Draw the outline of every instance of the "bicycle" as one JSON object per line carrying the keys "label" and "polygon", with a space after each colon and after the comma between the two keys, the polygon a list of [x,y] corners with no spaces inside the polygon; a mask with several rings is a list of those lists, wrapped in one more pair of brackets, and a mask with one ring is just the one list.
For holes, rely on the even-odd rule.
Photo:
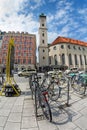
{"label": "bicycle", "polygon": [[[61,88],[59,86],[59,79],[56,78],[51,75],[46,75],[49,77],[45,77],[45,79],[43,81],[42,86],[47,88],[48,94],[48,98],[53,101],[59,100],[58,99],[60,96],[61,92]],[[49,78],[49,83],[48,84],[46,83]],[[48,79],[47,80],[47,78],[48,78]]]}
{"label": "bicycle", "polygon": [[50,106],[48,102],[48,97],[47,99],[48,91],[47,90],[42,88],[41,86],[40,88],[38,81],[38,77],[35,77],[34,81],[33,81],[35,85],[35,114],[37,118],[38,116],[38,108],[41,108],[45,117],[46,117],[46,119],[50,121],[51,123],[52,121],[52,114]]}
{"label": "bicycle", "polygon": [[85,95],[87,83],[87,79],[86,79],[80,75],[73,75],[75,76],[71,77],[71,86],[76,93],[81,95]]}

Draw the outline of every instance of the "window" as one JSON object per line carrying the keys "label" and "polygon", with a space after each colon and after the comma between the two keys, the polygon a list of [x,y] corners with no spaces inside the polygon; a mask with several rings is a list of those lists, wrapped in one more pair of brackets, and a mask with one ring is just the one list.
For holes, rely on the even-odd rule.
{"label": "window", "polygon": [[26,57],[26,53],[24,53],[25,58]]}
{"label": "window", "polygon": [[44,40],[42,40],[42,43],[44,43]]}
{"label": "window", "polygon": [[71,48],[69,44],[68,46],[69,50]]}
{"label": "window", "polygon": [[85,48],[82,49],[85,50]]}
{"label": "window", "polygon": [[75,65],[78,65],[77,59],[77,55],[76,54],[74,55],[75,59]]}
{"label": "window", "polygon": [[0,40],[2,40],[2,36],[0,36]]}
{"label": "window", "polygon": [[79,50],[82,50],[80,49],[82,48],[78,47]]}
{"label": "window", "polygon": [[64,47],[64,45],[61,45],[62,50]]}
{"label": "window", "polygon": [[18,59],[18,64],[20,64],[20,59]]}
{"label": "window", "polygon": [[84,55],[85,66],[87,63],[86,56]]}
{"label": "window", "polygon": [[45,52],[45,50],[42,51]]}
{"label": "window", "polygon": [[45,59],[44,55],[43,58],[44,59]]}
{"label": "window", "polygon": [[83,64],[82,61],[82,56],[80,54],[80,64],[82,65]]}
{"label": "window", "polygon": [[61,56],[62,60],[61,58],[62,62],[62,65],[65,64],[65,54],[62,54]]}
{"label": "window", "polygon": [[18,52],[18,56],[21,56],[21,54],[22,53]]}
{"label": "window", "polygon": [[72,65],[72,57],[70,53],[69,56],[69,65]]}
{"label": "window", "polygon": [[44,33],[42,33],[43,38],[44,37]]}
{"label": "window", "polygon": [[29,58],[28,63],[31,64],[31,59],[30,60]]}
{"label": "window", "polygon": [[32,50],[31,46],[30,48],[29,46],[29,51]]}
{"label": "window", "polygon": [[54,61],[55,65],[58,65],[57,59],[57,55],[54,55]]}
{"label": "window", "polygon": [[49,56],[49,64],[51,64],[51,56]]}
{"label": "window", "polygon": [[44,24],[41,25],[44,26]]}
{"label": "window", "polygon": [[53,50],[56,50],[56,46],[55,47],[54,45]]}
{"label": "window", "polygon": [[73,46],[74,49],[76,49],[76,46]]}
{"label": "window", "polygon": [[23,63],[25,64],[26,63],[26,59],[23,59]]}

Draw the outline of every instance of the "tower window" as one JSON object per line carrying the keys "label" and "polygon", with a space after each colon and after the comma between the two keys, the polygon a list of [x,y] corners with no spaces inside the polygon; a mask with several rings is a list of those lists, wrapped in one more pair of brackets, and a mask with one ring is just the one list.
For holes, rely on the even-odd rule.
{"label": "tower window", "polygon": [[44,40],[42,40],[42,43],[44,43]]}
{"label": "tower window", "polygon": [[42,36],[44,36],[44,33],[42,33]]}
{"label": "tower window", "polygon": [[44,26],[44,24],[41,25]]}
{"label": "tower window", "polygon": [[45,50],[42,51],[45,52]]}
{"label": "tower window", "polygon": [[43,58],[44,59],[45,59],[44,55]]}

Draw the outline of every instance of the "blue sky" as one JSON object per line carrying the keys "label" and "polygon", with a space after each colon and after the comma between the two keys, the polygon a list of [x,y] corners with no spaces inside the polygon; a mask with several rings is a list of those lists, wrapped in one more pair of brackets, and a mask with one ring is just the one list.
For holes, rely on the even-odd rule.
{"label": "blue sky", "polygon": [[38,38],[39,19],[39,15],[42,13],[44,13],[47,17],[48,38],[48,43],[50,43],[54,41],[56,37],[61,36],[72,38],[83,41],[87,42],[87,0],[0,0],[0,30],[8,32],[9,31],[18,31],[22,32],[22,31],[36,34],[37,42],[37,46],[39,45]]}

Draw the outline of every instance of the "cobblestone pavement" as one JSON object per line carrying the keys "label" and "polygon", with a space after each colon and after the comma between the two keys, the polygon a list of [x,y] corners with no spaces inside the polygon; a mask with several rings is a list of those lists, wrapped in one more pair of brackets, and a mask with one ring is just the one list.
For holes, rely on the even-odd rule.
{"label": "cobblestone pavement", "polygon": [[[67,98],[66,99],[62,97],[59,101],[55,102],[50,102],[52,113],[53,119],[52,123],[48,122],[44,117],[41,117],[36,119],[34,109],[34,102],[31,98],[31,93],[29,88],[28,79],[21,77],[18,80],[18,77],[16,77],[17,83],[21,89],[22,90],[22,94],[18,97],[10,97],[0,96],[0,130],[87,130],[87,97],[81,97],[78,95],[71,93],[70,94],[70,100],[69,102],[70,106],[68,107],[64,105],[63,107],[60,107],[61,102],[66,102]],[[66,95],[65,97],[67,97]]]}

